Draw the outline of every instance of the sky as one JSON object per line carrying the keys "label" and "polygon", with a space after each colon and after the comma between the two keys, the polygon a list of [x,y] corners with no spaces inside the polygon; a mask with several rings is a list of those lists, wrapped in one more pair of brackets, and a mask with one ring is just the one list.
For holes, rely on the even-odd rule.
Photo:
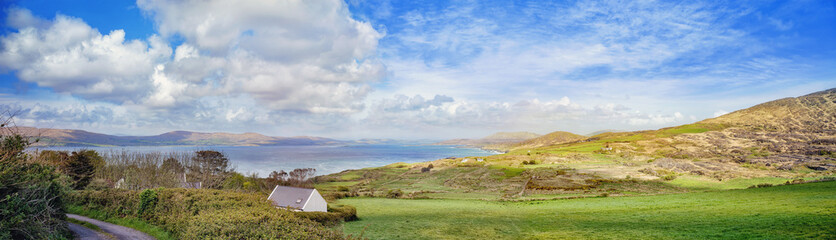
{"label": "sky", "polygon": [[338,0],[307,1],[143,0],[132,1],[0,0],[0,110],[14,112],[17,125],[81,130],[120,135],[154,135],[175,130],[207,132],[255,132],[272,136],[318,136],[342,139],[376,138],[417,139],[477,138],[499,131],[526,131],[544,134],[558,130],[584,134],[602,130],[644,130],[687,124],[776,99],[799,96],[836,87],[836,1],[800,1],[434,1]]}

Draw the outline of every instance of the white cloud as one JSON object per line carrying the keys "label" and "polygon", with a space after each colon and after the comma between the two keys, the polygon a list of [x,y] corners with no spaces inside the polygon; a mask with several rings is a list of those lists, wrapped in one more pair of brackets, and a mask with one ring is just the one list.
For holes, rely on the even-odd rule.
{"label": "white cloud", "polygon": [[163,36],[179,35],[185,38],[186,43],[177,47],[173,62],[166,67],[166,74],[197,86],[190,94],[197,95],[215,94],[234,95],[243,94],[256,98],[262,106],[275,110],[314,113],[352,113],[362,110],[364,99],[370,90],[367,83],[379,81],[383,76],[385,67],[375,58],[377,44],[382,35],[373,29],[370,24],[352,19],[343,1],[283,1],[273,2],[251,1],[170,1],[140,0],[138,6],[152,15]]}
{"label": "white cloud", "polygon": [[713,113],[713,117],[716,117],[714,118],[730,113],[727,111],[723,110],[719,110]]}
{"label": "white cloud", "polygon": [[645,115],[635,116],[626,120],[628,124],[633,125],[637,125],[654,126],[658,126],[669,125],[673,123],[680,123],[685,120],[684,115],[679,112],[676,112],[670,115],[662,114],[649,114]]}
{"label": "white cloud", "polygon": [[363,123],[373,127],[387,128],[391,127],[400,128],[431,129],[435,130],[447,128],[477,129],[490,128],[504,129],[510,127],[529,125],[533,128],[541,129],[553,127],[553,123],[565,120],[576,119],[585,115],[585,110],[570,101],[568,97],[564,97],[558,100],[542,101],[536,99],[513,102],[473,102],[462,100],[458,100],[438,94],[430,100],[418,95],[411,97],[398,95],[393,98],[387,98],[377,101],[371,106],[367,117],[362,120]]}
{"label": "white cloud", "polygon": [[365,108],[363,102],[370,89],[368,84],[380,80],[386,70],[376,58],[377,41],[383,36],[366,23],[352,19],[343,1],[290,1],[269,3],[258,1],[139,1],[138,5],[155,20],[163,37],[182,36],[186,41],[174,50],[160,37],[155,35],[144,40],[126,40],[124,30],[116,30],[103,35],[80,19],[59,15],[52,21],[37,18],[25,9],[9,9],[8,23],[18,31],[1,37],[0,69],[15,71],[19,79],[49,88],[58,93],[68,93],[86,100],[133,104],[145,104],[154,108],[175,108],[181,111],[196,110],[183,108],[203,98],[248,96],[257,100],[252,107],[263,107],[271,110],[304,114],[355,113]]}
{"label": "white cloud", "polygon": [[171,53],[171,48],[157,36],[150,37],[147,42],[136,40],[125,41],[125,32],[117,29],[104,36],[89,26],[80,19],[59,15],[51,22],[33,17],[26,9],[10,9],[9,21],[20,27],[17,32],[1,37],[2,49],[0,53],[0,68],[15,71],[18,78],[24,81],[37,83],[39,86],[48,87],[59,93],[69,93],[87,98],[113,101],[117,102],[134,101],[146,94],[150,85],[148,80],[156,64],[167,59]]}
{"label": "white cloud", "polygon": [[153,83],[155,87],[155,91],[148,99],[147,103],[154,107],[169,107],[174,106],[177,96],[181,94],[187,86],[186,84],[170,80],[163,74],[164,66],[162,65],[157,65],[154,73],[151,77]]}

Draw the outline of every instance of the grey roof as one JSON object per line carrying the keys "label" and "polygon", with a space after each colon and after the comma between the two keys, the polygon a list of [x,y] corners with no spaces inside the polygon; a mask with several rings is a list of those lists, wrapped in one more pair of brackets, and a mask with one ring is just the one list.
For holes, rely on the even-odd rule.
{"label": "grey roof", "polygon": [[273,201],[274,205],[282,207],[288,207],[296,209],[301,209],[305,205],[314,189],[299,188],[295,187],[280,186],[276,186],[271,194],[267,199]]}

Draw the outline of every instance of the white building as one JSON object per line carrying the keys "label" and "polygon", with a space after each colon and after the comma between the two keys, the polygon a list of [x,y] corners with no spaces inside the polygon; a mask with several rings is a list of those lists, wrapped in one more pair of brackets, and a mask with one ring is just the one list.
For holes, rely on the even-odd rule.
{"label": "white building", "polygon": [[272,201],[275,206],[280,207],[289,208],[297,211],[312,212],[327,212],[327,203],[316,189],[311,189],[281,186],[277,185],[273,190],[268,198],[268,200]]}

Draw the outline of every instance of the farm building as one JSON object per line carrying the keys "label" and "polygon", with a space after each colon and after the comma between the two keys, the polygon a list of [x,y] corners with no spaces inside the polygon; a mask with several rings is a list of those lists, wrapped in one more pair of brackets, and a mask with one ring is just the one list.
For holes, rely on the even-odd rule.
{"label": "farm building", "polygon": [[202,187],[202,182],[198,181],[199,182],[191,182],[187,181],[186,174],[187,173],[183,173],[183,176],[180,182],[180,187],[190,189],[201,189]]}
{"label": "farm building", "polygon": [[278,207],[285,207],[299,211],[310,212],[327,212],[327,203],[316,189],[298,188],[294,187],[280,186],[277,185],[269,195],[268,200]]}

